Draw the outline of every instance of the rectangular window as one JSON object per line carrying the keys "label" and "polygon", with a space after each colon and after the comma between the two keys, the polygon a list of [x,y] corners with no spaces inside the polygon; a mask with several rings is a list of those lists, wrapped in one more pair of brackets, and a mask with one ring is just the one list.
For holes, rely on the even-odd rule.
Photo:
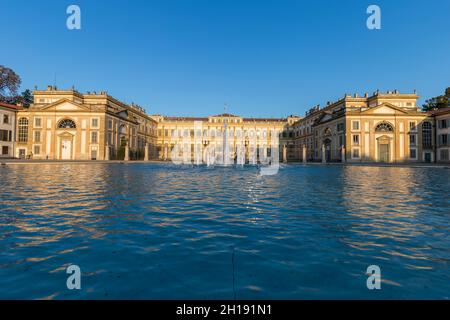
{"label": "rectangular window", "polygon": [[7,115],[5,114],[3,118],[3,123],[5,124],[9,124],[9,115]]}
{"label": "rectangular window", "polygon": [[0,130],[0,141],[9,142],[11,142],[12,138],[12,131],[6,130]]}
{"label": "rectangular window", "polygon": [[356,148],[352,150],[352,158],[355,159],[359,159],[360,157],[360,150]]}
{"label": "rectangular window", "polygon": [[108,129],[112,130],[113,128],[113,122],[114,121],[110,120],[108,122]]}
{"label": "rectangular window", "polygon": [[42,119],[40,118],[34,118],[34,127],[39,128],[43,127],[42,126]]}
{"label": "rectangular window", "polygon": [[341,135],[339,137],[339,145],[341,148],[344,144],[344,137],[345,136]]}
{"label": "rectangular window", "polygon": [[353,145],[359,145],[360,141],[360,136],[358,135],[353,135]]}
{"label": "rectangular window", "polygon": [[417,157],[417,150],[415,149],[410,149],[410,159],[416,159]]}
{"label": "rectangular window", "polygon": [[91,143],[98,143],[98,132],[91,132]]}
{"label": "rectangular window", "polygon": [[98,118],[95,118],[91,119],[91,127],[96,128],[100,127],[99,126],[99,122]]}
{"label": "rectangular window", "polygon": [[37,146],[34,146],[33,150],[33,154],[36,155],[40,155],[40,146],[36,145]]}
{"label": "rectangular window", "polygon": [[415,146],[416,144],[416,135],[413,134],[409,136],[410,138],[410,144],[411,146]]}
{"label": "rectangular window", "polygon": [[409,125],[410,132],[416,132],[416,128],[417,126],[415,121],[411,121],[410,120]]}
{"label": "rectangular window", "polygon": [[9,147],[7,146],[2,146],[2,155],[8,155],[9,153]]}
{"label": "rectangular window", "polygon": [[448,161],[449,159],[449,150],[447,149],[442,149],[440,152],[440,160],[443,161]]}
{"label": "rectangular window", "polygon": [[91,160],[97,160],[97,147],[93,147],[91,150]]}
{"label": "rectangular window", "polygon": [[360,131],[360,122],[358,121],[352,121],[352,130],[358,131],[359,129]]}
{"label": "rectangular window", "polygon": [[440,120],[440,128],[442,129],[446,129],[447,127],[447,122],[444,118],[444,120]]}
{"label": "rectangular window", "polygon": [[445,146],[448,144],[448,136],[445,134],[441,135],[439,135],[439,144]]}
{"label": "rectangular window", "polygon": [[35,131],[34,134],[34,142],[39,143],[41,142],[41,132],[39,131]]}

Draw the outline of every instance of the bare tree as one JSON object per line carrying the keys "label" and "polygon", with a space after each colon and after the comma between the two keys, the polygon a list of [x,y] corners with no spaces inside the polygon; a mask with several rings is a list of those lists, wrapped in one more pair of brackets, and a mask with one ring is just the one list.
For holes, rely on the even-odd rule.
{"label": "bare tree", "polygon": [[17,90],[19,89],[21,82],[20,76],[16,74],[13,70],[2,65],[0,65],[0,101],[7,102],[13,97],[17,96]]}

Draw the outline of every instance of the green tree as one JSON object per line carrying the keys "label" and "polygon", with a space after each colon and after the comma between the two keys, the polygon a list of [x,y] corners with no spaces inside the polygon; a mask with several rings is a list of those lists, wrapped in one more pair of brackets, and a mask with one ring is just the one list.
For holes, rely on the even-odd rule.
{"label": "green tree", "polygon": [[0,65],[0,101],[5,102],[10,102],[10,100],[17,96],[17,90],[19,89],[21,82],[20,77],[13,70],[2,65]]}
{"label": "green tree", "polygon": [[27,89],[21,94],[20,99],[22,101],[20,101],[23,105],[24,107],[28,108],[34,101],[34,99],[32,91],[28,89]]}
{"label": "green tree", "polygon": [[426,100],[425,104],[422,107],[423,111],[431,111],[440,109],[450,107],[450,87],[445,90],[445,94],[443,95]]}

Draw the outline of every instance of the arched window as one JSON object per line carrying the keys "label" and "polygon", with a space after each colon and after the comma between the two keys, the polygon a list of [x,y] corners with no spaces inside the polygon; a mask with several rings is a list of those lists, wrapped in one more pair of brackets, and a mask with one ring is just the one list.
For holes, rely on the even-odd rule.
{"label": "arched window", "polygon": [[432,126],[430,122],[424,122],[422,125],[422,131],[423,147],[431,147],[432,145]]}
{"label": "arched window", "polygon": [[76,125],[74,121],[69,119],[62,119],[58,124],[58,129],[75,129],[76,127]]}
{"label": "arched window", "polygon": [[29,123],[27,118],[20,118],[19,121],[19,133],[18,131],[19,142],[27,142],[28,140],[28,125]]}
{"label": "arched window", "polygon": [[375,130],[377,132],[392,132],[394,131],[393,126],[389,123],[385,122],[381,122],[383,123],[378,124]]}

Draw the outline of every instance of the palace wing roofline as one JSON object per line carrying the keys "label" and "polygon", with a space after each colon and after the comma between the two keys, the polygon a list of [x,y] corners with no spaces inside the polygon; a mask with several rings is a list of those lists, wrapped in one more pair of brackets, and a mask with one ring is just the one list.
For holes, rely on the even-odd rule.
{"label": "palace wing roofline", "polygon": [[0,102],[0,107],[13,110],[14,111],[22,110],[23,108],[22,106],[14,105],[6,103]]}

